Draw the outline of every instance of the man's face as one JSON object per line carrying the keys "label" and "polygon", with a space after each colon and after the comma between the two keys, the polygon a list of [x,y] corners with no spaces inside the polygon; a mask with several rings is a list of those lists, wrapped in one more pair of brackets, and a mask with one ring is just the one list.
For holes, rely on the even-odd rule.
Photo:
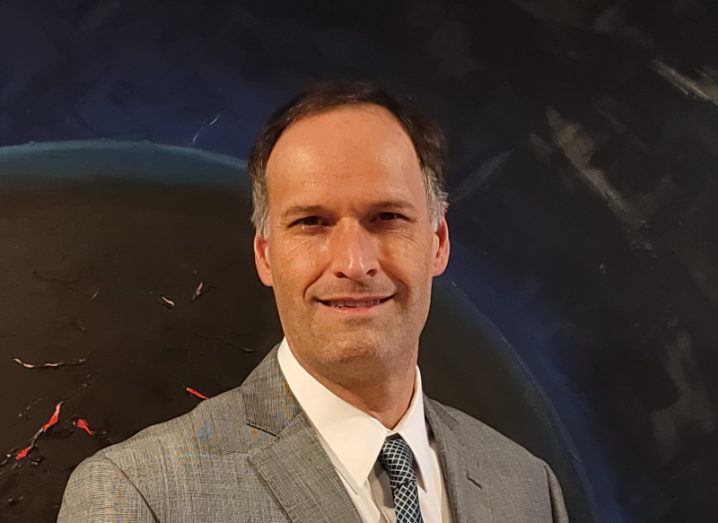
{"label": "man's face", "polygon": [[273,287],[283,330],[297,358],[310,373],[335,380],[376,369],[415,364],[419,336],[428,316],[432,278],[444,272],[449,256],[448,228],[443,216],[436,231],[432,228],[422,172],[411,140],[393,114],[378,105],[343,106],[299,120],[285,130],[272,151],[266,169],[270,216],[268,238],[256,233],[254,244],[256,266],[262,283]]}

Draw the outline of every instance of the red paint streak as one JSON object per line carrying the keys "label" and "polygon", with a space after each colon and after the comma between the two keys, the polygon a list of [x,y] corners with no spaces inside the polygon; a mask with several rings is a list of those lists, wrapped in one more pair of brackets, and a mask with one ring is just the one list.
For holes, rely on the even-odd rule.
{"label": "red paint streak", "polygon": [[210,399],[209,398],[196,390],[190,387],[185,387],[185,390],[191,395],[204,400]]}
{"label": "red paint streak", "polygon": [[59,419],[60,411],[63,402],[59,402],[55,407],[54,412],[48,421],[44,424],[42,428],[42,432],[46,432],[53,426],[57,423]]}
{"label": "red paint streak", "polygon": [[95,435],[95,431],[91,430],[86,420],[82,418],[79,418],[73,422],[73,425],[78,428],[85,431],[88,435],[93,436]]}
{"label": "red paint streak", "polygon": [[15,457],[16,460],[20,460],[25,458],[32,449],[34,445],[30,445],[18,452]]}

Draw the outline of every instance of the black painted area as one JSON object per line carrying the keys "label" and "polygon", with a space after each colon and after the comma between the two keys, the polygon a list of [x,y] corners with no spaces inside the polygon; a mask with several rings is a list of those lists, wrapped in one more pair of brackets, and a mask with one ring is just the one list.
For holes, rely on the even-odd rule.
{"label": "black painted area", "polygon": [[[446,126],[452,148],[449,180],[454,200],[448,217],[454,242],[449,277],[497,324],[554,403],[588,473],[598,521],[712,521],[718,510],[712,485],[718,484],[715,428],[718,364],[714,349],[718,335],[718,258],[715,172],[718,165],[718,98],[716,4],[708,1],[624,2],[553,0],[467,3],[432,1],[393,3],[388,7],[370,3],[168,2],[129,3],[112,1],[26,2],[7,0],[0,4],[0,143],[91,138],[131,139],[200,147],[244,158],[259,125],[276,104],[308,81],[331,76],[373,78],[394,89],[412,94]],[[19,225],[3,222],[10,232]]]}
{"label": "black painted area", "polygon": [[[1,154],[0,243],[2,250],[3,289],[0,301],[2,359],[0,369],[8,395],[0,408],[5,428],[0,435],[1,452],[13,451],[8,464],[0,468],[0,485],[4,499],[0,520],[23,521],[54,521],[68,475],[78,462],[106,445],[123,440],[147,426],[185,413],[200,402],[185,391],[188,386],[210,397],[238,385],[281,334],[271,294],[248,270],[253,262],[249,221],[241,219],[250,211],[245,180],[239,163],[142,145],[120,147],[101,145],[88,153],[77,147],[15,155]],[[47,421],[58,401],[63,401],[59,424],[38,439],[36,447],[23,461],[14,459],[15,452],[26,445],[37,428]],[[26,369],[11,360],[14,356],[32,364],[87,359],[83,364],[59,368]],[[73,418],[85,418],[92,429],[104,434],[92,437],[72,426]],[[133,166],[158,173],[144,181],[133,178]],[[204,290],[196,300],[191,299],[200,281]],[[172,310],[162,303],[162,296],[176,303]],[[5,504],[8,498],[23,500]],[[75,171],[64,169],[75,163]]]}

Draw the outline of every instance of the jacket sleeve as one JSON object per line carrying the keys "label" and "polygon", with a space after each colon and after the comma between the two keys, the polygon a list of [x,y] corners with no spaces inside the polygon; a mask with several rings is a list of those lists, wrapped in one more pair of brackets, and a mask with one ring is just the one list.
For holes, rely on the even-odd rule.
{"label": "jacket sleeve", "polygon": [[129,521],[147,523],[156,523],[157,519],[141,494],[124,473],[110,460],[101,456],[94,456],[82,462],[73,472],[66,486],[58,518],[59,523],[80,522]]}
{"label": "jacket sleeve", "polygon": [[545,464],[552,514],[552,521],[555,523],[568,523],[569,520],[563,497],[562,490],[557,478],[549,466]]}

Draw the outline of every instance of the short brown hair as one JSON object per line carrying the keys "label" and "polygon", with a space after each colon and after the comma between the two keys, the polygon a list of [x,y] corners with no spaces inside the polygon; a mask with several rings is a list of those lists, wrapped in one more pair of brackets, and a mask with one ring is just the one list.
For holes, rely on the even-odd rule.
{"label": "short brown hair", "polygon": [[330,110],[339,106],[369,104],[379,105],[390,111],[404,127],[414,146],[424,177],[430,216],[435,228],[448,206],[448,201],[443,170],[446,157],[446,143],[444,135],[439,126],[421,114],[410,100],[395,97],[371,83],[334,81],[317,83],[275,111],[262,129],[251,151],[248,162],[248,169],[252,185],[253,212],[251,219],[256,229],[266,238],[269,218],[266,173],[267,162],[275,145],[284,131],[291,125],[302,118]]}

